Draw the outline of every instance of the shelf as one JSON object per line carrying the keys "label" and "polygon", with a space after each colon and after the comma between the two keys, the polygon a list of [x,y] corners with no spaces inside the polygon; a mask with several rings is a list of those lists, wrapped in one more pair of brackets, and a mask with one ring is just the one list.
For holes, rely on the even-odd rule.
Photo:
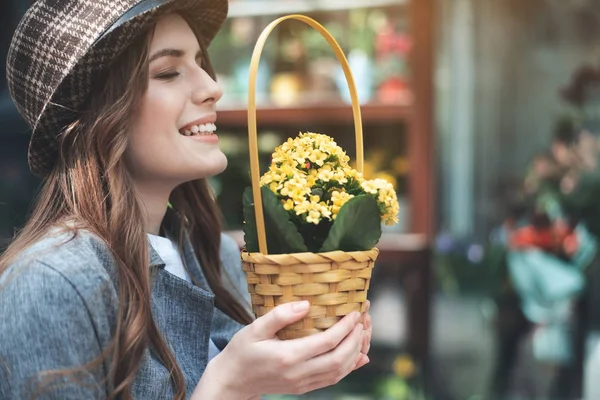
{"label": "shelf", "polygon": [[[343,103],[344,104],[313,105],[289,108],[265,107],[257,110],[257,124],[262,125],[270,125],[287,124],[303,125],[307,123],[328,123],[333,124],[340,123],[353,124],[353,117],[351,105]],[[361,116],[363,124],[368,123],[400,123],[406,121],[412,113],[412,107],[408,105],[391,104],[387,105],[375,104],[366,104],[361,106]],[[219,126],[229,127],[236,126],[247,126],[247,109],[217,109]]]}
{"label": "shelf", "polygon": [[228,15],[231,17],[239,17],[262,16],[317,12],[355,9],[360,8],[372,8],[388,6],[399,6],[407,4],[407,0],[330,0],[326,1],[320,0],[280,0],[276,1],[270,0],[238,0],[230,2]]}

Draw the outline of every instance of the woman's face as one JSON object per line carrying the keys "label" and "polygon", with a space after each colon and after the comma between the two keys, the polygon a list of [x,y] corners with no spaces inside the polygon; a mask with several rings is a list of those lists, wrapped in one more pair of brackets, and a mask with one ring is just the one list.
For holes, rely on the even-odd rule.
{"label": "woman's face", "polygon": [[174,14],[163,17],[158,21],[149,47],[148,66],[149,80],[147,89],[134,116],[127,149],[127,163],[134,181],[144,184],[176,186],[181,183],[218,174],[226,168],[227,160],[219,147],[218,138],[215,133],[216,114],[215,107],[222,94],[221,88],[202,67],[201,50],[196,37],[189,26],[181,16]]}

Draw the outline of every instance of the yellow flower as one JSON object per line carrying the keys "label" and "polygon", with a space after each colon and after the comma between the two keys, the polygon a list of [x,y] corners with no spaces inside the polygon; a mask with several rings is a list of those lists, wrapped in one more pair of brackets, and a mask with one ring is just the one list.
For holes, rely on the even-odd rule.
{"label": "yellow flower", "polygon": [[306,219],[308,223],[313,223],[316,225],[318,225],[320,221],[320,213],[316,210],[311,210],[310,212],[309,210],[308,216]]}
{"label": "yellow flower", "polygon": [[409,356],[404,355],[402,356],[398,356],[395,360],[393,364],[393,369],[395,374],[403,378],[411,378],[414,374],[416,369],[414,364],[412,360]]}
{"label": "yellow flower", "polygon": [[320,204],[319,202],[321,215],[325,218],[330,219],[331,219],[332,215],[332,211],[331,213],[330,208],[325,202],[321,202]]}
{"label": "yellow flower", "polygon": [[392,225],[398,222],[399,205],[397,199],[397,195],[392,185],[384,179],[375,179],[373,180],[363,181],[361,185],[364,190],[368,193],[375,195],[379,205],[384,211],[382,217],[382,221],[387,225]]}
{"label": "yellow flower", "polygon": [[298,172],[297,171],[292,165],[285,163],[278,168],[279,174],[280,176],[290,178],[296,174]]}
{"label": "yellow flower", "polygon": [[379,189],[373,180],[368,180],[363,182],[362,181],[361,187],[368,193],[373,194],[377,194],[377,193]]}
{"label": "yellow flower", "polygon": [[311,169],[307,175],[307,178],[306,176],[308,186],[312,187],[315,185],[318,178],[318,171],[315,169]]}
{"label": "yellow flower", "polygon": [[305,201],[296,202],[296,205],[294,206],[294,210],[296,214],[297,215],[301,215],[308,212],[308,211],[310,207],[310,202],[307,200],[303,200]]}
{"label": "yellow flower", "polygon": [[363,174],[349,167],[345,167],[344,169],[343,167],[344,174],[345,174],[347,178],[353,178],[357,180],[362,182],[363,178],[364,180]]}
{"label": "yellow flower", "polygon": [[297,163],[301,165],[305,164],[307,159],[311,156],[311,154],[308,150],[301,148],[297,148],[293,153],[293,158]]}
{"label": "yellow flower", "polygon": [[348,181],[345,171],[341,169],[337,169],[333,174],[332,180],[335,180],[342,184],[347,183]]}
{"label": "yellow flower", "polygon": [[311,191],[310,187],[307,184],[306,178],[302,174],[297,174],[283,183],[283,186],[279,192],[283,196],[290,197],[295,200],[303,198],[307,195],[309,195]]}
{"label": "yellow flower", "polygon": [[331,211],[333,215],[333,219],[335,219],[341,208],[346,202],[355,196],[350,194],[344,191],[333,191],[331,195],[331,200],[332,204]]}
{"label": "yellow flower", "polygon": [[325,161],[329,156],[328,154],[319,150],[314,150],[308,157],[309,161],[318,165],[319,166],[323,166]]}
{"label": "yellow flower", "polygon": [[406,174],[408,172],[409,168],[409,163],[408,161],[405,157],[399,156],[393,159],[391,163],[392,167],[392,168],[397,174],[402,175]]}
{"label": "yellow flower", "polygon": [[278,148],[273,154],[272,159],[272,166],[278,165],[278,164],[291,166],[293,168],[297,167],[298,163],[292,156],[291,152],[287,151],[283,151],[283,150]]}
{"label": "yellow flower", "polygon": [[335,174],[331,167],[332,166],[326,165],[321,168],[318,171],[317,175],[318,179],[325,182],[329,182],[331,180],[335,177]]}
{"label": "yellow flower", "polygon": [[275,149],[269,169],[260,179],[260,185],[269,187],[280,199],[285,210],[294,213],[307,223],[318,224],[324,219],[334,220],[345,203],[354,197],[345,191],[361,189],[375,198],[380,209],[381,221],[387,224],[397,222],[398,204],[395,191],[388,179],[377,179],[366,181],[363,175],[350,167],[348,156],[331,137],[313,132],[300,133],[296,138],[290,138]]}
{"label": "yellow flower", "polygon": [[379,173],[375,174],[374,178],[381,179],[388,182],[392,187],[395,187],[397,182],[395,176],[392,175],[386,172],[377,172]]}
{"label": "yellow flower", "polygon": [[312,223],[316,225],[320,223],[322,219],[331,219],[331,212],[328,206],[325,202],[320,202],[320,196],[310,196],[310,202],[308,206],[308,214],[305,220],[309,223]]}
{"label": "yellow flower", "polygon": [[288,199],[286,200],[282,200],[283,205],[285,210],[288,211],[292,210],[294,207],[294,202],[292,199]]}

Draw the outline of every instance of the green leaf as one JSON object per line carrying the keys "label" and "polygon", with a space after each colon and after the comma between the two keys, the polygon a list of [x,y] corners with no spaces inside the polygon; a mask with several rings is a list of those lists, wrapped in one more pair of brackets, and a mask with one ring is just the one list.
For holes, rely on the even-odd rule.
{"label": "green leaf", "polygon": [[320,250],[320,252],[325,252],[338,250],[345,251],[362,251],[371,249],[376,245],[381,236],[381,218],[377,202],[371,195],[361,195],[353,198],[343,205],[338,214],[326,240]]}
{"label": "green leaf", "polygon": [[322,218],[318,225],[304,221],[299,218],[295,221],[299,231],[302,236],[309,252],[318,252],[327,238],[328,234],[333,222],[325,218]]}
{"label": "green leaf", "polygon": [[[303,238],[294,224],[290,219],[289,213],[284,209],[282,204],[275,194],[267,186],[261,187],[267,242],[267,249],[269,254],[279,254],[304,252],[308,251]],[[245,223],[244,229],[247,252],[259,252],[252,191],[251,187],[247,187],[244,193],[243,200],[244,207],[243,207]]]}
{"label": "green leaf", "polygon": [[323,200],[324,192],[325,191],[321,188],[317,187],[311,190],[311,195],[316,196],[314,195],[319,196],[320,199]]}

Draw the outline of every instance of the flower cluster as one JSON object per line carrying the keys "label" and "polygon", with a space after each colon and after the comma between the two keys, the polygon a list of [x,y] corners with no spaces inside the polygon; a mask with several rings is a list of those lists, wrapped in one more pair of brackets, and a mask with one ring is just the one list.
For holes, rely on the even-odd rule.
{"label": "flower cluster", "polygon": [[370,194],[377,200],[382,220],[386,224],[391,225],[397,222],[398,204],[395,191],[390,183],[382,179],[365,180],[362,175],[350,167],[349,158],[331,137],[321,134],[307,132],[287,141],[275,149],[269,170],[260,179],[261,186],[267,186],[276,194],[283,204],[284,208],[294,216],[308,223],[317,225],[323,220],[334,221],[343,205],[354,197],[363,194]]}

